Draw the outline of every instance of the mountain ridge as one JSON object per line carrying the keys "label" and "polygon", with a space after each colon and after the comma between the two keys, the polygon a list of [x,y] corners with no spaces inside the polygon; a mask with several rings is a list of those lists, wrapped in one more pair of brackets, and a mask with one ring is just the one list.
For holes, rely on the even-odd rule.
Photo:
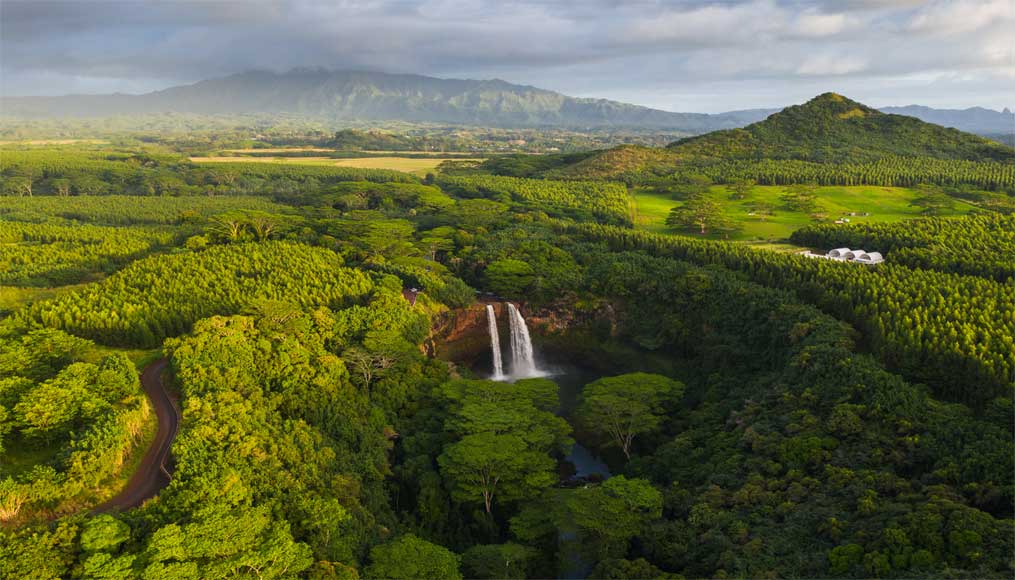
{"label": "mountain ridge", "polygon": [[[510,127],[519,126],[554,126],[594,128],[621,127],[668,130],[692,134],[742,127],[762,120],[781,109],[747,109],[711,114],[666,111],[604,99],[570,96],[529,85],[511,83],[500,79],[444,79],[415,74],[302,68],[280,73],[257,69],[142,94],[78,95],[0,98],[0,115],[10,118],[94,117],[167,113],[227,114],[232,113],[290,113],[335,120],[392,120]],[[906,112],[921,119],[985,134],[1010,133],[1015,125],[1015,115],[979,108],[944,110],[912,105],[885,108],[885,112]]]}

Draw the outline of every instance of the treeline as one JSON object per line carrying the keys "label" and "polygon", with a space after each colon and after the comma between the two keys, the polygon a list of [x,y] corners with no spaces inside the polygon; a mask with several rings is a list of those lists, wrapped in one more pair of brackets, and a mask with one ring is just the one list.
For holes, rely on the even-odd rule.
{"label": "treeline", "polygon": [[401,182],[419,182],[414,176],[396,171],[322,166],[298,166],[268,163],[234,163],[194,164],[184,157],[140,150],[119,151],[107,150],[26,149],[22,150],[4,150],[0,163],[0,195],[31,197],[39,195],[78,196],[117,194],[151,196],[224,195],[274,194],[304,191],[312,192],[330,184],[345,181]]}
{"label": "treeline", "polygon": [[154,249],[171,243],[175,235],[169,232],[135,228],[131,229],[82,225],[73,226],[8,222],[0,221],[0,285],[50,287],[79,282],[93,275],[112,272],[117,268],[148,253]]}
{"label": "treeline", "polygon": [[481,197],[507,203],[512,202],[520,204],[529,209],[543,211],[554,217],[565,217],[581,221],[591,221],[620,225],[632,225],[633,202],[623,185],[611,183],[587,181],[572,181],[566,182],[484,175],[440,176],[436,182],[441,188],[453,194],[469,198]]}
{"label": "treeline", "polygon": [[833,164],[794,160],[732,160],[689,164],[689,169],[678,169],[678,173],[687,172],[704,174],[717,183],[730,183],[740,180],[749,179],[763,185],[786,185],[804,183],[816,183],[820,185],[864,185],[910,187],[926,183],[944,186],[969,185],[991,191],[1015,191],[1015,166],[1011,163],[940,159],[924,157],[889,157],[863,163],[849,162]]}
{"label": "treeline", "polygon": [[830,249],[838,247],[867,248],[885,253],[887,262],[901,264],[914,268],[980,276],[1003,282],[1015,276],[1015,216],[990,213],[970,216],[959,219],[947,218],[926,218],[895,223],[877,223],[834,225],[828,224],[812,225],[795,231],[790,238],[794,244]]}
{"label": "treeline", "polygon": [[874,268],[772,252],[762,252],[745,246],[636,232],[608,226],[560,224],[560,231],[609,244],[613,249],[638,250],[704,264],[719,264],[748,275],[751,279],[766,286],[786,289],[838,318],[850,322],[862,331],[867,345],[891,369],[898,369],[910,378],[932,385],[940,397],[981,408],[994,397],[1011,395],[1015,374],[1015,319],[1010,306],[1015,303],[1015,286],[988,279],[886,264]]}
{"label": "treeline", "polygon": [[91,224],[117,226],[148,225],[176,225],[199,218],[208,218],[228,211],[245,210],[274,212],[278,213],[288,210],[285,206],[273,203],[263,197],[245,196],[215,197],[150,197],[114,195],[91,197],[0,197],[0,219],[23,222],[44,223],[71,221]]}
{"label": "treeline", "polygon": [[63,295],[53,300],[34,304],[17,316],[27,323],[35,322],[95,340],[103,344],[151,348],[159,346],[164,338],[186,333],[195,321],[212,315],[237,313],[257,299],[283,300],[303,307],[347,305],[368,293],[373,286],[371,279],[362,272],[342,267],[342,260],[331,251],[295,243],[267,241],[259,243],[218,245],[203,251],[153,256],[136,262],[99,283]]}
{"label": "treeline", "polygon": [[79,361],[93,346],[88,341],[49,329],[0,338],[0,471],[10,462],[5,450],[38,455],[47,458],[27,470],[14,470],[14,475],[0,476],[0,522],[8,526],[40,517],[72,513],[103,497],[97,493],[128,464],[131,452],[143,439],[143,431],[150,414],[149,402],[141,390],[134,364],[123,354],[108,355],[95,364]]}

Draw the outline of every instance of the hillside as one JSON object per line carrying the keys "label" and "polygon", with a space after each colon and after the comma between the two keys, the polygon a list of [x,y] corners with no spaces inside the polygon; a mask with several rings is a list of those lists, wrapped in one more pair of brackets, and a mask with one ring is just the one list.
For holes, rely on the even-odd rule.
{"label": "hillside", "polygon": [[3,99],[4,116],[23,118],[66,117],[91,117],[151,114],[171,112],[204,114],[287,113],[337,120],[393,120],[501,126],[535,126],[546,125],[592,127],[621,126],[668,129],[693,133],[742,126],[744,112],[714,115],[670,112],[602,99],[576,98],[547,90],[495,80],[443,79],[417,75],[356,71],[338,71],[297,69],[284,73],[252,71],[140,95],[76,95],[56,97],[12,97]]}
{"label": "hillside", "polygon": [[889,156],[924,157],[981,161],[1011,159],[1012,150],[995,142],[974,135],[924,122],[912,117],[884,113],[834,93],[825,93],[801,105],[789,107],[745,128],[720,131],[675,142],[668,147],[682,157],[717,157],[727,159],[794,159],[818,162],[871,161]]}
{"label": "hillside", "polygon": [[[789,168],[792,172],[826,173],[822,178],[814,179],[827,185],[868,183],[853,177],[839,177],[820,168],[849,167],[849,174],[864,174],[866,166],[888,165],[896,175],[903,166],[924,172],[923,166],[942,167],[942,163],[979,162],[1010,163],[1015,151],[1000,143],[975,135],[927,123],[911,117],[884,113],[834,93],[825,93],[802,105],[792,106],[741,129],[723,130],[679,140],[662,149],[623,146],[587,155],[578,160],[559,157],[554,165],[548,158],[541,162],[541,171],[527,175],[566,179],[608,178],[636,182],[652,176],[668,175],[682,169],[702,171],[706,167],[734,167],[738,177],[756,179],[759,183],[778,182],[777,174]],[[991,182],[982,185],[991,189],[997,188]],[[765,163],[779,162],[779,169]],[[873,185],[899,184],[880,181]]]}

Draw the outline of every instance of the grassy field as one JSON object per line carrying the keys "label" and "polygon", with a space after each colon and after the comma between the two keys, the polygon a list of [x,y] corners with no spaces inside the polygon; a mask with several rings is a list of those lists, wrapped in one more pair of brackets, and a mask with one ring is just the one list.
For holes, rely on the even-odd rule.
{"label": "grassy field", "polygon": [[[411,158],[392,156],[337,159],[326,157],[259,157],[237,156],[226,156],[222,157],[191,157],[191,161],[196,163],[237,162],[276,163],[303,165],[316,165],[373,169],[386,169],[415,174],[421,176],[434,171],[436,167],[447,160],[440,158]],[[480,157],[467,159],[454,159],[458,161],[481,161]]]}
{"label": "grassy field", "polygon": [[[723,205],[727,216],[742,227],[739,231],[729,236],[733,240],[759,243],[784,241],[793,231],[815,222],[808,214],[783,210],[779,197],[785,188],[777,186],[755,186],[745,200],[730,200],[728,191],[722,186],[713,186],[708,195]],[[825,213],[829,222],[846,215],[853,223],[889,222],[919,217],[922,209],[910,204],[917,195],[912,189],[868,186],[830,186],[817,188],[819,213]],[[659,233],[675,233],[664,224],[671,208],[682,204],[667,195],[636,190],[632,192],[637,206],[636,228]],[[776,207],[775,214],[770,216],[750,215],[748,207],[752,201],[764,201]],[[974,206],[956,200],[956,214],[968,213]],[[847,216],[851,212],[870,215]]]}

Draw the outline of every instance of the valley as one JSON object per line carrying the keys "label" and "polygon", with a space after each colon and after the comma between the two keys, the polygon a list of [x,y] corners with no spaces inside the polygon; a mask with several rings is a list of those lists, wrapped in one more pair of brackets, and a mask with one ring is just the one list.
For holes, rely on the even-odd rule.
{"label": "valley", "polygon": [[[1004,577],[1012,572],[1015,449],[1011,418],[1015,380],[1015,151],[991,140],[876,110],[832,92],[744,125],[691,137],[673,132],[668,115],[592,102],[605,120],[645,114],[650,125],[632,133],[570,128],[471,128],[454,135],[427,125],[360,122],[360,129],[223,123],[189,131],[151,131],[150,118],[100,141],[21,139],[0,146],[0,578],[461,578]],[[877,266],[807,258],[797,253],[849,247],[884,253]],[[81,127],[48,120],[18,128],[29,133]],[[137,108],[167,97],[155,95],[122,100]],[[544,120],[551,108],[526,112],[525,123]],[[532,90],[518,99],[563,99]]]}

